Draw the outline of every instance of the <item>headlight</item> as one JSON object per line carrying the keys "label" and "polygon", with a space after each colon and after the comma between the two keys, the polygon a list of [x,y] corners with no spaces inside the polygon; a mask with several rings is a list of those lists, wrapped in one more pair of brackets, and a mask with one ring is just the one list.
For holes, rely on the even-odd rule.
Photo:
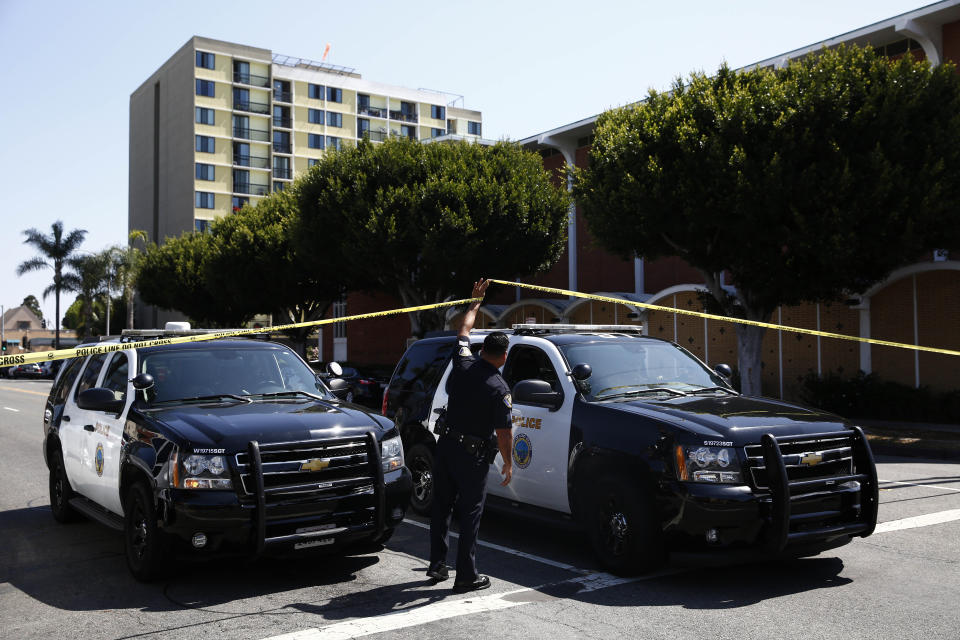
{"label": "headlight", "polygon": [[381,442],[381,456],[383,471],[388,472],[401,468],[404,464],[403,444],[400,437],[385,439]]}
{"label": "headlight", "polygon": [[232,481],[227,475],[227,464],[225,456],[192,454],[184,457],[182,462],[178,462],[176,453],[171,460],[173,471],[173,486],[178,488],[193,489],[233,489]]}
{"label": "headlight", "polygon": [[730,484],[742,484],[740,469],[740,463],[734,448],[726,447],[693,446],[677,445],[675,451],[678,479],[685,481]]}

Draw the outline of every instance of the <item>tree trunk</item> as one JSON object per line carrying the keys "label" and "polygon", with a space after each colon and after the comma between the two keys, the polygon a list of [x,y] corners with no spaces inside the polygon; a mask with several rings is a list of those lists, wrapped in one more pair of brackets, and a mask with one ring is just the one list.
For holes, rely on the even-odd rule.
{"label": "tree trunk", "polygon": [[134,292],[132,287],[127,286],[125,290],[125,298],[127,305],[126,321],[127,329],[134,329],[134,310],[133,306]]}
{"label": "tree trunk", "polygon": [[741,394],[757,396],[762,395],[762,342],[767,328],[741,324],[736,324],[736,331],[738,342],[738,364],[740,375]]}

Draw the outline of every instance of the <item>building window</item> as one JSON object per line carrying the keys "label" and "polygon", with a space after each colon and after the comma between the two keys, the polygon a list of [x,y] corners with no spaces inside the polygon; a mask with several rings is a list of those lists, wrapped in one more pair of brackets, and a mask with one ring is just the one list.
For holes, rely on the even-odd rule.
{"label": "building window", "polygon": [[309,84],[308,89],[308,94],[310,99],[322,100],[324,96],[324,89],[323,85]]}
{"label": "building window", "polygon": [[318,149],[324,149],[324,139],[322,135],[316,134],[308,134],[308,144],[309,148]]}
{"label": "building window", "polygon": [[195,113],[196,123],[200,124],[213,125],[215,124],[215,117],[213,109],[200,107],[195,107]]}
{"label": "building window", "polygon": [[215,169],[213,165],[201,163],[195,163],[196,179],[211,181],[215,180]]}
{"label": "building window", "polygon": [[416,126],[401,125],[400,130],[400,134],[402,137],[406,137],[412,140],[417,140]]}
{"label": "building window", "polygon": [[316,124],[324,124],[324,111],[317,109],[308,109],[308,119],[309,123]]}
{"label": "building window", "polygon": [[364,109],[370,107],[370,96],[366,94],[357,94],[358,104],[358,109]]}
{"label": "building window", "polygon": [[315,158],[308,158],[308,168],[316,165],[319,163],[319,159]]}
{"label": "building window", "polygon": [[473,135],[481,136],[481,122],[468,121],[468,134]]}
{"label": "building window", "polygon": [[203,233],[211,231],[211,221],[204,219],[195,219],[195,231],[199,233]]}
{"label": "building window", "polygon": [[212,53],[196,51],[196,66],[201,68],[214,69],[215,67],[215,55]]}
{"label": "building window", "polygon": [[291,158],[284,156],[275,156],[273,159],[273,173],[275,178],[292,179],[292,173],[290,168],[291,164]]}
{"label": "building window", "polygon": [[458,122],[454,119],[447,119],[447,134],[455,134],[457,128],[456,123]]}
{"label": "building window", "polygon": [[342,114],[328,111],[327,114],[327,125],[333,127],[342,127]]}
{"label": "building window", "polygon": [[445,106],[431,105],[431,118],[441,120],[445,120]]}
{"label": "building window", "polygon": [[332,136],[326,136],[326,143],[327,147],[332,149],[339,150],[341,149],[341,138]]}
{"label": "building window", "polygon": [[195,208],[214,209],[215,197],[213,193],[197,191],[195,194]]}
{"label": "building window", "polygon": [[233,212],[237,212],[241,210],[245,206],[249,203],[249,197],[244,197],[234,196],[232,199],[232,208]]}
{"label": "building window", "polygon": [[196,152],[215,153],[215,139],[209,136],[195,135]]}
{"label": "building window", "polygon": [[274,80],[274,99],[283,102],[291,102],[292,98],[289,81]]}
{"label": "building window", "polygon": [[285,183],[284,182],[274,181],[273,184],[273,191],[275,192],[279,192],[284,190]]}
{"label": "building window", "polygon": [[327,87],[327,100],[333,102],[342,103],[342,89],[333,87]]}
{"label": "building window", "polygon": [[436,128],[432,128],[431,131],[431,137],[434,137],[433,138],[442,136],[446,133],[444,129]]}
{"label": "building window", "polygon": [[211,97],[215,97],[215,82],[208,80],[196,79],[196,95]]}
{"label": "building window", "polygon": [[291,154],[290,133],[285,131],[273,131],[273,148],[274,152]]}
{"label": "building window", "polygon": [[[346,298],[340,298],[339,300],[333,303],[333,318],[339,318],[347,316],[346,302]],[[334,338],[346,338],[346,322],[338,322],[334,324]]]}

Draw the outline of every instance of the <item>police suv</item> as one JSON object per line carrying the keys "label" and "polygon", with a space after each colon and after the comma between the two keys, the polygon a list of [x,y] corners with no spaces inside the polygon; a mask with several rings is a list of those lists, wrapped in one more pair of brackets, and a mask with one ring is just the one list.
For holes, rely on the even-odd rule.
{"label": "police suv", "polygon": [[[507,487],[500,487],[501,474],[489,474],[487,505],[574,520],[585,528],[602,564],[621,573],[656,567],[670,553],[754,559],[761,555],[813,555],[872,533],[877,519],[878,492],[875,464],[862,430],[833,415],[791,403],[739,394],[729,385],[730,366],[720,365],[713,370],[677,344],[640,334],[637,326],[514,325],[503,375],[513,392],[513,479]],[[421,513],[428,513],[432,497],[432,463],[435,446],[434,426],[447,402],[446,385],[456,338],[436,337],[414,342],[397,366],[383,400],[383,414],[398,423],[414,481],[412,507]],[[475,331],[470,336],[473,350],[478,350],[487,331]]]}
{"label": "police suv", "polygon": [[[123,531],[128,568],[138,580],[156,578],[173,552],[180,550],[202,555],[224,552],[262,553],[334,550],[357,544],[373,548],[386,540],[403,517],[411,486],[397,429],[388,419],[339,400],[337,380],[328,387],[295,352],[280,344],[252,339],[221,339],[173,345],[159,338],[156,345],[94,354],[72,359],[62,367],[47,400],[44,415],[44,453],[49,471],[50,502],[55,520],[66,523],[81,514]],[[184,334],[180,331],[134,332],[125,341]]]}

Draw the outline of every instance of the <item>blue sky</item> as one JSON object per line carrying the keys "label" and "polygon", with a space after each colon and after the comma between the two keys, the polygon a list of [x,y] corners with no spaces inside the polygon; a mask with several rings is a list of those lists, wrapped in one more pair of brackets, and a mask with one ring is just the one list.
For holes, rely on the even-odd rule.
{"label": "blue sky", "polygon": [[[465,95],[464,106],[483,111],[484,137],[519,139],[643,98],[648,88],[666,89],[673,78],[696,70],[713,71],[724,61],[736,68],[927,5],[918,0],[808,0],[800,4],[754,0],[623,1],[475,2],[286,1],[278,2],[235,0],[138,2],[0,0],[0,96],[0,174],[4,179],[0,194],[0,303],[10,309],[31,293],[39,298],[52,279],[51,270],[17,278],[15,267],[35,254],[23,241],[23,230],[32,227],[48,233],[54,220],[89,232],[82,248],[91,252],[126,241],[127,229],[128,96],[193,34],[262,47],[297,57],[320,59],[327,42],[332,46],[326,62],[355,68],[367,79],[409,87],[437,89]],[[45,317],[54,317],[54,297],[40,301]],[[64,310],[74,299],[70,293],[60,303]]]}

